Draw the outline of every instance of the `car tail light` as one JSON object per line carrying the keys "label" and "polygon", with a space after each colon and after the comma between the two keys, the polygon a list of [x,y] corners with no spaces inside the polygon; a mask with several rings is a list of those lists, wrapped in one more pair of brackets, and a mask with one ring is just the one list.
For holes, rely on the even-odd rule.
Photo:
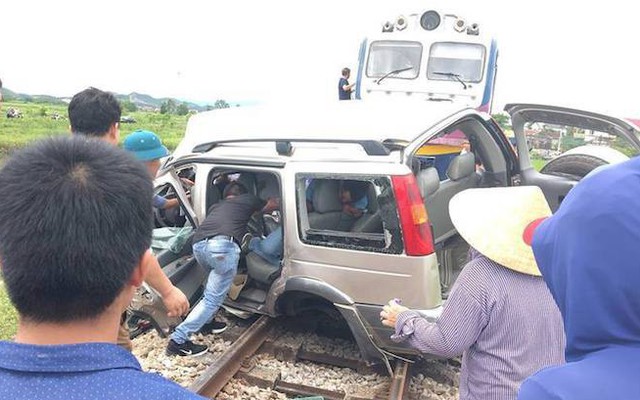
{"label": "car tail light", "polygon": [[414,256],[421,256],[430,254],[434,252],[433,240],[427,213],[414,174],[408,174],[403,176],[393,176],[392,180],[394,192],[398,209],[405,247],[407,255]]}

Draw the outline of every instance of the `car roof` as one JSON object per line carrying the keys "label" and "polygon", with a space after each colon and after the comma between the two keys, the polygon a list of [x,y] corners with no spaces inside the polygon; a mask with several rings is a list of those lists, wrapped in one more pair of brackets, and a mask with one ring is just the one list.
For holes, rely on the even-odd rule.
{"label": "car roof", "polygon": [[185,136],[174,153],[174,159],[190,154],[195,146],[217,141],[250,140],[258,141],[283,139],[320,140],[326,141],[337,140],[350,140],[354,141],[371,140],[377,141],[392,140],[410,142],[433,125],[462,110],[460,106],[447,103],[400,101],[394,103],[371,101],[336,101],[324,103],[298,102],[215,110],[194,115],[189,120]]}

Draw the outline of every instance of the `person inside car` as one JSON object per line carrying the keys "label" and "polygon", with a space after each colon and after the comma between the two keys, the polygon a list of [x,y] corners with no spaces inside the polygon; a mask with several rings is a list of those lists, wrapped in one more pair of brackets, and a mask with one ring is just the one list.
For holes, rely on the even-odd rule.
{"label": "person inside car", "polygon": [[86,398],[91,399],[204,399],[158,375],[144,372],[133,354],[116,345],[121,314],[144,279],[149,267],[152,215],[151,196],[154,190],[147,172],[131,155],[103,141],[72,136],[46,139],[15,153],[0,171],[0,259],[2,278],[19,318],[15,342],[0,341],[0,398],[17,400]]}
{"label": "person inside car", "polygon": [[203,329],[206,323],[211,320],[208,332],[219,333],[226,329],[227,325],[223,322],[212,320],[228,292],[236,275],[241,249],[240,244],[247,232],[247,225],[252,215],[257,211],[270,212],[279,206],[278,200],[271,198],[266,202],[252,194],[239,182],[233,181],[226,185],[223,195],[223,200],[211,206],[205,219],[193,235],[193,254],[199,264],[210,272],[206,282],[203,297],[171,335],[165,354],[189,357],[205,354],[209,347],[191,342],[190,335]]}
{"label": "person inside car", "polygon": [[[98,139],[117,146],[119,141],[119,122],[121,114],[120,104],[113,94],[91,87],[74,95],[68,107],[68,113],[72,135]],[[155,257],[147,258],[150,264],[146,282],[159,293],[166,308],[168,316],[178,316],[183,315],[189,310],[189,301],[181,290],[174,286],[164,273]],[[128,327],[126,323],[126,313],[123,313],[121,326],[118,338],[118,343],[125,348],[131,350],[132,346]]]}
{"label": "person inside car", "polygon": [[368,207],[368,201],[366,193],[369,183],[365,181],[353,180],[344,180],[340,188],[339,196],[343,206],[343,212],[355,218],[361,217]]}
{"label": "person inside car", "polygon": [[382,324],[394,328],[393,340],[406,342],[421,352],[449,358],[462,355],[462,367],[460,381],[460,399],[515,399],[522,381],[542,368],[563,363],[564,335],[561,316],[538,270],[531,247],[522,239],[530,222],[552,214],[543,193],[537,186],[521,187],[469,189],[459,193],[450,200],[450,214],[454,226],[471,247],[471,259],[457,278],[441,315],[435,322],[391,300],[380,314]]}
{"label": "person inside car", "polygon": [[[366,193],[368,186],[368,182],[355,180],[345,180],[341,182],[338,196],[343,206],[343,212],[355,218],[359,218],[366,210],[368,206],[368,200]],[[313,198],[315,190],[315,179],[307,179],[305,182],[305,189],[307,212],[313,212]]]}
{"label": "person inside car", "polygon": [[586,176],[570,191],[554,215],[539,224],[532,235],[532,247],[542,275],[559,309],[566,328],[566,364],[541,370],[524,382],[518,395],[518,400],[579,399],[584,400],[607,399],[635,399],[640,395],[640,381],[636,378],[640,367],[640,270],[638,266],[640,251],[640,158],[636,157],[622,163],[603,168]]}
{"label": "person inside car", "polygon": [[274,265],[279,265],[282,260],[283,254],[283,231],[281,226],[279,226],[264,238],[254,237],[249,237],[247,246],[248,250],[254,252],[262,258]]}

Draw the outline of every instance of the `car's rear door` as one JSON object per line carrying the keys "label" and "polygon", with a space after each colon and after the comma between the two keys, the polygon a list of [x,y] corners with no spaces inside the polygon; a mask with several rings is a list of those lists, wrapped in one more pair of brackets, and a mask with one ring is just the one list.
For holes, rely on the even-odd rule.
{"label": "car's rear door", "polygon": [[529,104],[507,104],[504,110],[510,114],[517,150],[521,184],[539,186],[543,191],[551,207],[555,211],[569,191],[585,175],[598,166],[618,162],[640,153],[640,133],[635,126],[624,120],[600,114],[560,107]]}

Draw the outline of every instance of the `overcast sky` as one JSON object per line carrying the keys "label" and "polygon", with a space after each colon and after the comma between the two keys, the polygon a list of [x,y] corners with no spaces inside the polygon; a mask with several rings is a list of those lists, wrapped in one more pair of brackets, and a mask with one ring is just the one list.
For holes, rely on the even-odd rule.
{"label": "overcast sky", "polygon": [[19,92],[69,96],[89,85],[121,93],[136,91],[159,97],[168,96],[191,100],[212,102],[220,98],[230,101],[303,101],[308,97],[335,99],[340,69],[345,66],[356,68],[358,45],[368,31],[378,30],[383,20],[444,5],[466,19],[494,32],[500,52],[494,107],[494,113],[510,102],[538,102],[582,108],[625,116],[640,116],[638,97],[640,90],[639,26],[634,2],[617,0],[593,2],[553,0],[499,1],[450,0],[445,2],[424,1],[336,0],[311,1],[277,0],[183,1],[114,0],[74,1],[18,0],[3,8],[0,24],[4,46],[0,52],[0,75],[5,87]]}

